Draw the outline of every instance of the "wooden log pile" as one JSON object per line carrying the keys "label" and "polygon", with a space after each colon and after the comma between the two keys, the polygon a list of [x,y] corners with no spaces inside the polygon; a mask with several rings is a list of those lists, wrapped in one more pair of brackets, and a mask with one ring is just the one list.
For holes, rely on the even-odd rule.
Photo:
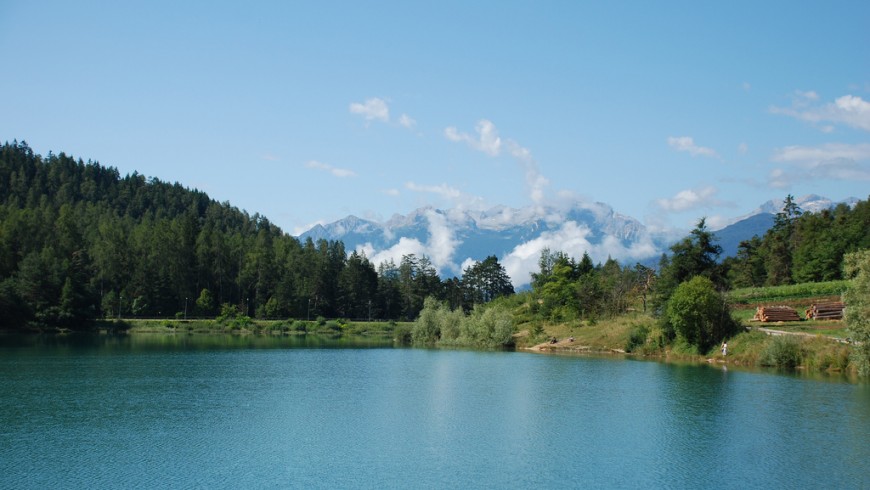
{"label": "wooden log pile", "polygon": [[794,308],[787,306],[768,306],[764,307],[758,307],[752,320],[763,322],[775,322],[798,321],[802,320]]}
{"label": "wooden log pile", "polygon": [[843,319],[845,306],[843,302],[829,302],[825,303],[812,304],[811,307],[806,310],[806,319],[827,320],[839,320]]}

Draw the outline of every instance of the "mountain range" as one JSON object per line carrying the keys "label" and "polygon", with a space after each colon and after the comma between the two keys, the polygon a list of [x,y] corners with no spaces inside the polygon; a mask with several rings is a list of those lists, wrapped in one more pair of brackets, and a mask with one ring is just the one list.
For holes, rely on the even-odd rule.
{"label": "mountain range", "polygon": [[[496,255],[517,288],[529,283],[531,272],[537,271],[541,250],[562,251],[578,258],[586,251],[595,262],[602,262],[611,257],[625,264],[637,262],[654,266],[668,247],[687,234],[685,230],[667,233],[652,233],[637,219],[617,213],[608,204],[577,201],[566,207],[544,206],[531,206],[518,209],[500,206],[483,211],[456,209],[442,210],[429,207],[420,208],[407,215],[395,215],[384,223],[352,216],[324,225],[319,224],[298,236],[302,240],[341,240],[348,250],[361,251],[376,264],[390,260],[397,264],[405,254],[427,255],[442,276],[459,276],[468,265],[492,255]],[[723,251],[723,257],[735,255],[740,242],[756,235],[762,235],[772,226],[775,214],[782,210],[782,201],[771,200],[715,232]],[[794,200],[804,212],[816,212],[839,204],[821,196],[807,195]],[[844,203],[853,205],[859,200],[849,197]]]}

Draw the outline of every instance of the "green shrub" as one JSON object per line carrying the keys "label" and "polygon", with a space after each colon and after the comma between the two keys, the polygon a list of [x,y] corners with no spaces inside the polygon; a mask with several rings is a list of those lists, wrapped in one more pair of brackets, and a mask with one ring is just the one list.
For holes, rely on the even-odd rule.
{"label": "green shrub", "polygon": [[638,348],[644,346],[647,340],[650,331],[648,326],[642,325],[638,325],[633,328],[629,334],[629,337],[624,348],[625,351],[629,353],[633,352]]}
{"label": "green shrub", "polygon": [[424,306],[414,324],[412,331],[412,341],[416,344],[429,344],[437,342],[441,337],[441,323],[440,319],[443,315],[443,310],[448,307],[432,297],[427,297],[424,301]]}
{"label": "green shrub", "polygon": [[397,325],[394,329],[394,341],[399,344],[404,345],[409,345],[413,342],[412,330],[410,326],[406,324],[401,325]]}
{"label": "green shrub", "polygon": [[793,368],[801,364],[803,359],[803,354],[800,341],[793,336],[781,335],[779,336],[772,336],[770,340],[766,345],[760,359],[760,363],[765,366],[771,366],[783,368]]}
{"label": "green shrub", "polygon": [[509,309],[500,305],[492,305],[486,306],[476,305],[473,311],[464,319],[460,328],[461,333],[459,340],[464,344],[491,348],[512,346],[514,343],[513,334],[515,330],[514,318]]}

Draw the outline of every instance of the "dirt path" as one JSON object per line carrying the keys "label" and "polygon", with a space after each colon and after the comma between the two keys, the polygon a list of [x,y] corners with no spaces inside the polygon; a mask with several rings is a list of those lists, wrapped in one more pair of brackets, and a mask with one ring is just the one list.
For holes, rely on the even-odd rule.
{"label": "dirt path", "polygon": [[840,343],[851,343],[846,339],[832,336],[816,334],[805,332],[794,332],[774,329],[763,327],[753,327],[753,329],[764,333],[768,335],[778,336],[783,335],[788,335],[809,338],[822,337]]}

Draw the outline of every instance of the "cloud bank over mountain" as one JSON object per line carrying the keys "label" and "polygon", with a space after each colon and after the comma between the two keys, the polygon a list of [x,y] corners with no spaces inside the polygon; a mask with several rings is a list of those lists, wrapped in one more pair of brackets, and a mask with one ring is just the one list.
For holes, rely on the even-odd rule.
{"label": "cloud bank over mountain", "polygon": [[351,216],[327,225],[317,225],[299,238],[342,240],[348,249],[363,252],[376,264],[391,260],[398,264],[404,254],[427,255],[442,276],[460,276],[467,265],[495,254],[518,288],[530,283],[530,274],[538,269],[538,261],[544,249],[559,250],[579,259],[586,252],[598,263],[613,258],[621,262],[648,261],[660,255],[666,241],[665,237],[654,237],[637,220],[618,214],[605,204],[576,202],[569,207],[533,206],[517,209],[501,206],[485,211],[473,211],[458,209],[440,210],[429,207],[419,209],[406,216],[397,215],[383,224]]}
{"label": "cloud bank over mountain", "polygon": [[[521,208],[498,206],[485,211],[474,211],[458,208],[441,210],[430,207],[420,208],[407,215],[397,215],[383,223],[350,216],[329,224],[319,224],[299,236],[301,240],[342,240],[347,249],[362,252],[376,265],[391,260],[398,265],[404,255],[427,256],[442,277],[460,276],[468,266],[494,254],[511,278],[514,286],[520,288],[530,283],[531,273],[539,270],[538,262],[543,250],[560,251],[578,259],[587,252],[595,263],[602,263],[611,257],[626,266],[637,262],[653,266],[669,246],[686,235],[689,230],[675,230],[668,233],[654,233],[635,219],[615,212],[609,205],[575,200],[560,206],[529,206]],[[727,256],[734,254],[740,241],[765,232],[773,222],[772,216],[782,209],[783,201],[778,199],[765,202],[750,213],[734,219],[722,226],[710,226],[720,239]],[[841,204],[853,205],[858,201],[855,197],[838,202],[816,195],[805,195],[795,201],[804,212],[817,212]]]}

